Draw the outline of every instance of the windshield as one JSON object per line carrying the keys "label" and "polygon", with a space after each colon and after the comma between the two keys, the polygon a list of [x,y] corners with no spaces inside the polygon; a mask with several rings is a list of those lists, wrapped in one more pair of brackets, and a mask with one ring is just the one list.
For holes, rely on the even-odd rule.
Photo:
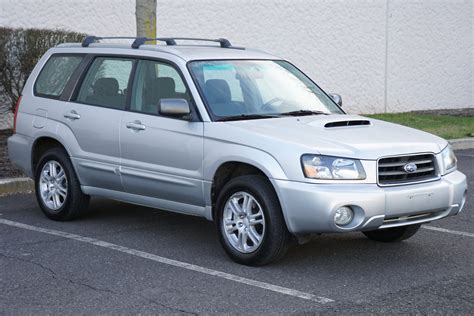
{"label": "windshield", "polygon": [[190,70],[205,99],[208,109],[215,120],[226,120],[226,118],[261,118],[276,117],[284,115],[300,115],[329,114],[333,113],[340,114],[344,113],[324,92],[300,71],[288,62],[269,60],[220,60],[218,61],[194,61],[189,64]]}

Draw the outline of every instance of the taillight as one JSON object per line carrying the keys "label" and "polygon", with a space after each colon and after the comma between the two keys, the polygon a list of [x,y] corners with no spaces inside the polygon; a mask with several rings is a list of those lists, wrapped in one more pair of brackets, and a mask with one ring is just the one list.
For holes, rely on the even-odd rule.
{"label": "taillight", "polygon": [[13,132],[15,135],[16,131],[17,115],[22,96],[20,95],[16,103],[15,109],[14,112],[14,117],[13,128]]}

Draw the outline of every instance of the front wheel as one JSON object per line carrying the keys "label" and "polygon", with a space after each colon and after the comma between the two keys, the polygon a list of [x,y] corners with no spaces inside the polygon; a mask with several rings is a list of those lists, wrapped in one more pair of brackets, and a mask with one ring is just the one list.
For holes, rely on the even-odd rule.
{"label": "front wheel", "polygon": [[216,207],[216,224],[221,244],[228,255],[235,261],[242,264],[255,266],[267,264],[282,257],[286,252],[290,238],[281,210],[278,199],[268,179],[261,176],[251,175],[237,177],[229,181],[224,187],[219,194]]}
{"label": "front wheel", "polygon": [[405,240],[411,237],[418,231],[422,224],[416,224],[414,225],[403,226],[390,228],[376,230],[363,232],[366,237],[372,240],[382,242],[397,242]]}

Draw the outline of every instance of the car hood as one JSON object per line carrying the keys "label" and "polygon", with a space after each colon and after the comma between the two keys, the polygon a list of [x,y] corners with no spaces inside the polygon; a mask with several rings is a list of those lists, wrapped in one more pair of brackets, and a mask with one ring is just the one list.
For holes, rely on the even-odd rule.
{"label": "car hood", "polygon": [[238,142],[248,143],[249,146],[258,147],[269,152],[273,151],[271,147],[277,146],[281,149],[287,149],[281,147],[283,142],[289,145],[293,145],[309,153],[313,153],[371,160],[384,156],[426,152],[438,153],[447,145],[447,141],[434,135],[416,129],[356,115],[321,115],[317,116],[309,116],[225,122],[240,131]]}

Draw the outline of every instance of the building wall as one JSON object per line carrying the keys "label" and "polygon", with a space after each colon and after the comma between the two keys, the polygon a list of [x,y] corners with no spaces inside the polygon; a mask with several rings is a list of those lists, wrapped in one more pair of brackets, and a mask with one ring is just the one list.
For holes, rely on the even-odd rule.
{"label": "building wall", "polygon": [[135,0],[0,0],[0,26],[28,28],[32,27],[39,28],[58,28],[67,30],[83,32],[89,34],[99,34],[104,36],[118,35],[135,36],[136,31],[135,12]]}
{"label": "building wall", "polygon": [[[474,0],[285,0],[158,0],[157,17],[157,28],[159,36],[227,37],[236,45],[259,48],[289,59],[309,75],[327,91],[340,93],[343,97],[345,109],[352,113],[391,112],[428,109],[474,107]],[[0,0],[0,25],[18,27],[62,28],[94,34],[107,35],[135,35],[135,0],[83,0],[79,1],[39,0]]]}
{"label": "building wall", "polygon": [[474,62],[474,35],[473,31],[474,21],[474,1],[445,0],[419,1],[393,0],[390,4],[390,14],[388,38],[388,107],[388,111],[409,110],[413,108],[429,108],[431,104],[438,108],[461,107],[474,106]]}

